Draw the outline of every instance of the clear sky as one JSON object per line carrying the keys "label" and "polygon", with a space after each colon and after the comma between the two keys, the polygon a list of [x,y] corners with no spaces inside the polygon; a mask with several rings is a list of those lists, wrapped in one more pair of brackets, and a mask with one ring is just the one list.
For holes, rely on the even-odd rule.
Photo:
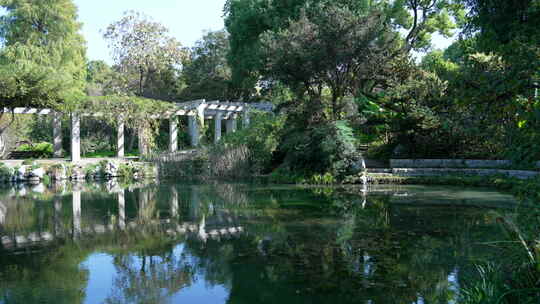
{"label": "clear sky", "polygon": [[194,42],[202,37],[204,30],[219,30],[223,28],[223,7],[226,0],[74,0],[79,10],[79,21],[83,23],[83,34],[87,42],[87,55],[89,60],[103,60],[112,63],[109,51],[100,31],[104,31],[109,24],[120,19],[125,11],[132,10],[143,12],[170,29],[170,34],[178,40],[185,46],[193,46]]}

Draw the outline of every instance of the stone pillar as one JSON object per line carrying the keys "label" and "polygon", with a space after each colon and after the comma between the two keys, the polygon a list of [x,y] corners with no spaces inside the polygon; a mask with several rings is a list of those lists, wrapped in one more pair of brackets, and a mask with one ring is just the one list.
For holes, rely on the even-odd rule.
{"label": "stone pillar", "polygon": [[138,141],[139,155],[142,156],[146,156],[150,154],[150,140],[152,139],[148,138],[151,136],[148,126],[139,126],[138,129]]}
{"label": "stone pillar", "polygon": [[123,118],[119,118],[117,130],[117,157],[122,159],[125,155],[125,124]]}
{"label": "stone pillar", "polygon": [[77,113],[72,113],[71,121],[71,160],[72,162],[76,162],[80,161],[81,157],[81,150],[80,146],[81,142],[80,131],[80,117]]}
{"label": "stone pillar", "polygon": [[126,228],[126,224],[125,205],[125,196],[124,189],[122,189],[118,194],[118,207],[119,211],[118,220],[118,225],[121,230],[123,230]]}
{"label": "stone pillar", "polygon": [[192,148],[193,147],[197,147],[199,144],[199,135],[200,137],[199,124],[198,125],[197,120],[196,116],[189,116],[188,119],[188,124],[189,134]]}
{"label": "stone pillar", "polygon": [[235,118],[232,114],[228,120],[226,120],[226,132],[228,133],[232,133],[236,132],[237,127],[237,123],[236,116]]}
{"label": "stone pillar", "polygon": [[58,112],[54,112],[53,115],[53,157],[58,158],[59,158],[63,157],[62,152],[62,126],[61,122],[62,114]]}
{"label": "stone pillar", "polygon": [[196,109],[195,116],[189,116],[188,121],[189,133],[191,141],[191,146],[195,147],[199,146],[201,135],[201,131],[204,127],[205,121],[204,109],[206,108],[206,104],[202,102]]}
{"label": "stone pillar", "polygon": [[222,128],[222,113],[218,112],[214,117],[214,127],[215,125],[214,132],[214,143],[218,143],[219,142],[221,138]]}
{"label": "stone pillar", "polygon": [[81,212],[81,192],[82,191],[78,190],[77,191],[73,191],[72,197],[73,211],[73,235],[74,239],[78,238],[82,232],[82,228],[81,221],[82,217]]}
{"label": "stone pillar", "polygon": [[178,149],[178,117],[175,115],[170,118],[170,123],[169,142],[169,146],[170,152],[176,152]]}

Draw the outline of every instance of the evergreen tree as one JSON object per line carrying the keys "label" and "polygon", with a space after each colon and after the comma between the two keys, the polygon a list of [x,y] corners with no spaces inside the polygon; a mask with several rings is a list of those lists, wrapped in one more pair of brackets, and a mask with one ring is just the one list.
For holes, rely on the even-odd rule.
{"label": "evergreen tree", "polygon": [[67,102],[72,102],[84,94],[84,90],[86,74],[85,57],[86,48],[84,39],[79,33],[81,25],[77,20],[77,9],[72,0],[0,0],[0,6],[7,11],[0,19],[0,38],[4,47],[0,50],[0,103],[5,107],[29,106],[58,108]]}

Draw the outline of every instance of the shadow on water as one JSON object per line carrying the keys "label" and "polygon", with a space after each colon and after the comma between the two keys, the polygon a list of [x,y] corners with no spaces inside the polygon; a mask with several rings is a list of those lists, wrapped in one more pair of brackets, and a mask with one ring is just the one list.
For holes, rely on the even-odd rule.
{"label": "shadow on water", "polygon": [[123,185],[109,183],[0,190],[0,303],[295,303],[456,303],[463,280],[473,269],[473,263],[497,259],[497,248],[488,245],[503,238],[494,214],[518,212],[513,197],[495,192],[444,187],[331,188],[232,184],[156,184]]}

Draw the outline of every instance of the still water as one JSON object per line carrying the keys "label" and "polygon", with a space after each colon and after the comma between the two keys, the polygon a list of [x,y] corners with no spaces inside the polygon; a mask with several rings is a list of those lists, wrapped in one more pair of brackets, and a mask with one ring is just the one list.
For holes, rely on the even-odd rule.
{"label": "still water", "polygon": [[473,273],[475,263],[496,259],[499,253],[491,243],[505,238],[496,220],[500,214],[512,213],[517,204],[512,196],[487,190],[423,186],[359,188],[332,188],[230,184],[177,184],[123,185],[110,184],[58,185],[50,187],[0,189],[0,303],[229,303],[233,304],[276,303],[456,303],[461,285]]}

